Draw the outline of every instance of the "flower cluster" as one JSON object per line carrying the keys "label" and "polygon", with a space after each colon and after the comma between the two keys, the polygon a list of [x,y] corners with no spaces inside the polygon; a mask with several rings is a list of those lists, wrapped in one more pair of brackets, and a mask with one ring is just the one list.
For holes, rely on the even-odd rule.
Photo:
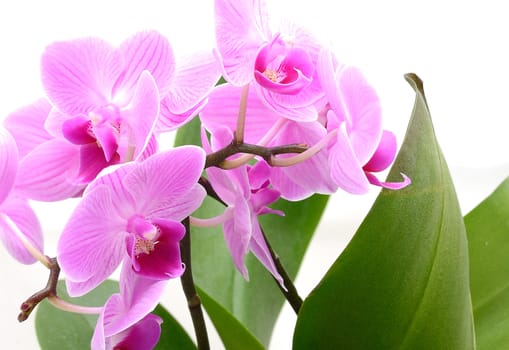
{"label": "flower cluster", "polygon": [[[391,165],[398,147],[393,133],[383,129],[380,101],[374,89],[358,69],[344,64],[304,28],[294,24],[271,29],[264,1],[215,0],[216,48],[178,60],[167,39],[155,31],[139,32],[116,47],[98,38],[85,38],[51,44],[42,54],[41,74],[45,97],[10,114],[0,130],[0,171],[3,177],[0,192],[0,238],[13,257],[23,263],[31,263],[42,254],[42,230],[27,200],[58,201],[73,197],[81,198],[60,236],[57,257],[71,296],[83,295],[96,287],[121,265],[120,292],[111,296],[101,310],[92,342],[93,349],[109,349],[121,347],[152,348],[159,337],[161,320],[150,313],[157,304],[168,280],[181,276],[186,269],[181,259],[179,243],[188,232],[182,221],[189,217],[191,225],[205,226],[222,225],[225,241],[237,269],[247,280],[246,255],[251,251],[282,286],[286,288],[268,247],[257,216],[268,214],[285,215],[268,207],[280,198],[292,201],[302,200],[316,193],[331,194],[340,189],[355,194],[367,193],[371,184],[397,190],[411,183],[405,175],[400,183],[384,183],[374,175]],[[188,146],[159,151],[158,140],[161,134],[176,130],[198,115],[202,126],[202,147]],[[225,205],[224,213],[214,218],[198,218],[191,216],[210,192]],[[207,190],[200,184],[205,177],[211,186]],[[225,82],[217,85],[221,75]]]}

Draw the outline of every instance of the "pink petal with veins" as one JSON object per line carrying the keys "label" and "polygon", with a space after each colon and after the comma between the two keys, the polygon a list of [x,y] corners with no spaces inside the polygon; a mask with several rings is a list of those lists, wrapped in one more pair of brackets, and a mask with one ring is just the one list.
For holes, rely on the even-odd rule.
{"label": "pink petal with veins", "polygon": [[85,186],[73,183],[78,174],[80,155],[80,147],[72,144],[64,140],[54,139],[41,144],[23,158],[19,165],[19,174],[16,180],[16,189],[20,191],[23,195],[29,198],[42,201],[56,201],[69,198],[79,193]]}
{"label": "pink petal with veins", "polygon": [[0,126],[0,177],[2,180],[2,184],[0,187],[0,205],[9,195],[14,184],[14,183],[18,169],[18,150],[14,139],[9,131]]}
{"label": "pink petal with veins", "polygon": [[368,192],[369,188],[369,183],[359,161],[356,156],[347,136],[343,128],[339,128],[336,141],[329,149],[329,163],[331,170],[331,176],[338,186],[349,193],[356,194],[363,194]]}
{"label": "pink petal with veins", "polygon": [[131,98],[140,77],[143,71],[148,71],[152,76],[161,95],[165,95],[168,91],[169,85],[175,70],[175,58],[170,44],[167,39],[156,31],[144,31],[136,34],[128,39],[120,46],[119,51],[124,61],[124,69],[113,87],[113,93],[116,102],[120,105],[125,105]]}
{"label": "pink petal with veins", "polygon": [[265,2],[261,0],[246,1],[226,0],[215,0],[215,22],[216,40],[221,62],[223,66],[225,79],[236,86],[244,86],[253,80],[254,64],[258,50],[264,41],[271,37],[268,27],[268,16]]}
{"label": "pink petal with veins", "polygon": [[205,195],[204,190],[197,183],[204,168],[205,154],[201,148],[194,146],[183,146],[164,152],[159,153],[147,159],[125,176],[124,183],[126,189],[137,201],[137,212],[145,214],[146,217],[164,217],[178,221],[184,219],[185,210],[191,207],[195,207],[192,212],[200,205]]}
{"label": "pink petal with veins", "polygon": [[3,124],[9,131],[16,141],[20,158],[24,157],[28,153],[37,146],[51,138],[51,136],[44,127],[46,119],[52,107],[46,99],[40,99],[31,104],[23,107],[22,107],[8,115],[4,121]]}
{"label": "pink petal with veins", "polygon": [[17,229],[39,252],[43,253],[43,236],[41,227],[38,219],[35,213],[29,205],[27,200],[14,196],[10,196],[7,200],[0,205],[0,239],[12,257],[24,264],[31,264],[37,261],[28,251],[17,236],[13,229]]}
{"label": "pink petal with veins", "polygon": [[125,252],[124,233],[126,228],[125,223],[115,210],[112,204],[111,189],[104,185],[97,187],[83,198],[72,214],[61,235],[58,243],[57,252],[58,260],[63,272],[68,278],[67,285],[70,296],[76,296],[84,294],[94,288],[108,277],[117,267],[123,259]]}
{"label": "pink petal with veins", "polygon": [[207,51],[203,52],[197,52],[191,55],[180,58],[177,62],[176,70],[170,86],[169,91],[165,98],[166,105],[169,111],[174,114],[184,114],[190,110],[195,109],[211,92],[221,76],[221,68],[217,59],[212,52]]}
{"label": "pink petal with veins", "polygon": [[132,100],[129,109],[122,111],[123,120],[128,126],[127,134],[128,143],[127,147],[134,147],[133,159],[137,159],[141,155],[147,146],[154,129],[157,122],[159,111],[159,95],[155,81],[148,71],[143,71],[140,77]]}
{"label": "pink petal with veins", "polygon": [[43,86],[50,100],[60,111],[70,114],[86,113],[98,106],[106,105],[112,96],[112,89],[120,74],[123,67],[122,59],[117,50],[108,43],[98,38],[84,38],[71,41],[54,43],[47,47],[42,56],[42,80]]}

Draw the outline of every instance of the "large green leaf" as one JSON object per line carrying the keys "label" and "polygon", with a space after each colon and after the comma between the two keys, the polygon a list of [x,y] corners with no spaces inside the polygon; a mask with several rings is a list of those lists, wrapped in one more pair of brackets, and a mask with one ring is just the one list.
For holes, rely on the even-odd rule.
{"label": "large green leaf", "polygon": [[495,192],[480,204],[465,217],[469,245],[470,267],[470,282],[476,334],[477,348],[481,350],[504,349],[509,349],[509,227],[509,177],[497,188]]}
{"label": "large green leaf", "polygon": [[305,301],[298,318],[294,338],[294,349],[451,349],[465,350],[474,348],[471,302],[469,291],[468,250],[464,225],[454,188],[444,158],[436,140],[420,79],[412,74],[405,77],[417,93],[413,113],[401,150],[389,175],[389,180],[398,181],[401,172],[410,176],[413,182],[411,186],[399,191],[383,190],[350,243],[320,283]]}
{"label": "large green leaf", "polygon": [[[42,350],[90,349],[90,343],[94,330],[97,318],[97,315],[87,315],[65,312],[54,307],[45,300],[37,307],[35,323],[37,337],[40,346]],[[161,336],[156,349],[167,349],[190,350],[196,349],[195,345],[181,325],[159,304],[153,312],[158,315],[163,319]],[[107,280],[92,291],[84,296],[77,298],[70,298],[66,292],[65,283],[60,280],[57,289],[58,295],[63,299],[79,305],[88,306],[102,306],[110,295],[118,292],[118,283],[111,280]]]}
{"label": "large green leaf", "polygon": [[[246,282],[234,266],[230,255],[225,244],[221,227],[204,229],[192,228],[192,245],[193,271],[197,284],[209,295],[230,312],[250,330],[264,345],[268,345],[275,322],[284,302],[284,298],[271,276],[251,254],[247,256],[246,263],[249,271],[250,281]],[[284,211],[286,216],[265,215],[259,219],[271,244],[280,257],[290,276],[294,278],[327,202],[328,196],[315,195],[307,200],[293,203],[281,200],[271,207]],[[192,144],[199,144],[199,120],[193,122],[180,129],[176,138],[175,145]],[[203,218],[211,217],[220,213],[225,208],[213,200],[208,198],[194,215]]]}
{"label": "large green leaf", "polygon": [[226,349],[259,350],[263,350],[264,348],[262,344],[230,313],[218,303],[209,296],[202,290],[198,290],[202,303],[210,317]]}

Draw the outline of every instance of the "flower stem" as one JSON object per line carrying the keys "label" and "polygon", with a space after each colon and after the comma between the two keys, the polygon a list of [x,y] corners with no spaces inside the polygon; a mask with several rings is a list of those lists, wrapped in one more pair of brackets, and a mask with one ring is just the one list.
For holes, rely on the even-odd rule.
{"label": "flower stem", "polygon": [[189,218],[186,218],[183,222],[186,229],[186,233],[180,244],[182,260],[186,267],[184,274],[181,277],[181,282],[184,293],[187,299],[190,312],[197,340],[198,350],[206,350],[210,349],[209,341],[200,298],[197,294],[192,275],[191,260],[191,243]]}
{"label": "flower stem", "polygon": [[60,271],[60,268],[56,259],[57,258],[50,258],[46,257],[48,263],[48,267],[50,271],[47,284],[43,289],[30,296],[27,300],[23,302],[20,308],[22,310],[18,316],[18,321],[22,322],[26,320],[34,309],[40,302],[46,298],[52,297],[57,295],[56,288]]}
{"label": "flower stem", "polygon": [[278,255],[274,250],[270,244],[265,233],[262,228],[262,233],[272,258],[275,264],[277,270],[283,279],[284,285],[286,288],[286,290],[282,287],[278,281],[274,278],[276,284],[282,293],[293,309],[296,314],[298,314],[303,302],[302,298],[300,297],[296,288],[291,278],[286,270],[283,265]]}
{"label": "flower stem", "polygon": [[247,104],[249,89],[249,84],[243,86],[241,93],[237,125],[234,135],[234,139],[237,144],[243,143],[244,137],[245,122],[247,109]]}

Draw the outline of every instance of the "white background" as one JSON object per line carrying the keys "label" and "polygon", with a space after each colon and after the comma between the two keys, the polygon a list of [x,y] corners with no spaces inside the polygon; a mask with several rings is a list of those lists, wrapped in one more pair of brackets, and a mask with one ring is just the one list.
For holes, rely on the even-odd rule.
{"label": "white background", "polygon": [[[382,101],[386,128],[393,130],[401,142],[413,105],[414,93],[402,77],[404,73],[415,72],[422,78],[438,138],[452,173],[462,209],[465,214],[485,197],[509,174],[508,138],[509,23],[503,1],[378,1],[272,0],[271,9],[307,26],[326,42],[330,42],[342,61],[360,67],[377,90]],[[117,44],[140,29],[156,29],[169,38],[177,55],[214,46],[212,0],[178,1],[52,1],[3,1],[0,5],[0,118],[43,95],[39,75],[39,59],[44,47],[54,41],[94,35]],[[374,200],[378,190],[374,189],[368,196],[358,197],[337,193],[331,201],[296,282],[299,291],[304,297],[310,291],[344,247]],[[20,325],[16,320],[20,303],[33,292],[43,287],[47,277],[47,271],[40,265],[23,266],[16,263],[0,247],[0,331],[3,347],[10,349],[38,349],[32,318]],[[54,255],[58,234],[75,203],[35,204],[46,233],[46,255]],[[274,335],[271,349],[289,349],[295,317],[286,305]],[[188,328],[190,324],[178,281],[173,281],[164,302]],[[215,335],[213,348],[222,348]]]}

